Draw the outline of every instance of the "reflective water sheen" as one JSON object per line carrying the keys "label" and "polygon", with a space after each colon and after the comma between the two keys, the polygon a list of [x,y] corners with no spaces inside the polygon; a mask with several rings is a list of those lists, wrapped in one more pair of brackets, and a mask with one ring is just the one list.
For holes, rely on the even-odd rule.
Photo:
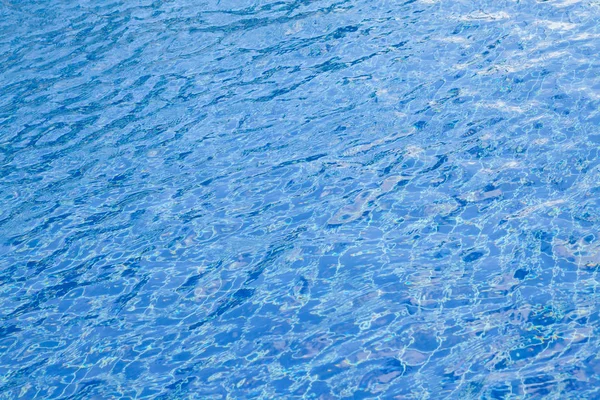
{"label": "reflective water sheen", "polygon": [[0,4],[0,399],[508,399],[519,398],[588,399],[600,397],[599,293],[600,241],[600,2],[596,0],[515,1],[411,0],[406,1],[254,0],[226,1],[2,0]]}

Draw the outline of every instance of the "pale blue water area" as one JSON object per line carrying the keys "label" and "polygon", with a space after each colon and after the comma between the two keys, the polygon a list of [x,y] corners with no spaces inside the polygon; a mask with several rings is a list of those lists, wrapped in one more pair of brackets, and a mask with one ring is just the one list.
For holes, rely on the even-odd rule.
{"label": "pale blue water area", "polygon": [[0,5],[0,399],[600,399],[600,276],[600,0],[515,1],[410,0],[406,1],[237,1],[1,0]]}

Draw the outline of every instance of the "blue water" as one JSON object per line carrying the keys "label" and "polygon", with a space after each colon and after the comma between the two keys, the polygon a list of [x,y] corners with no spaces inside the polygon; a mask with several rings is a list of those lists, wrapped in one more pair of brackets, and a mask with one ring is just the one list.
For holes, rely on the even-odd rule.
{"label": "blue water", "polygon": [[410,0],[406,1],[235,1],[1,0],[0,5],[0,399],[600,399],[600,276],[600,2],[591,0],[513,1]]}

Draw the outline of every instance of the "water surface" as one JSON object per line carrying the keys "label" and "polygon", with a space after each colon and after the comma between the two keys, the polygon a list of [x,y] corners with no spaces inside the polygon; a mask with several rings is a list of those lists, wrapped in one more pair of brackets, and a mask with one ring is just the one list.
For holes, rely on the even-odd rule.
{"label": "water surface", "polygon": [[598,398],[600,385],[598,273],[600,262],[600,3],[596,1],[501,1],[413,0],[405,1],[116,1],[2,0],[0,7],[0,398],[7,399],[430,399]]}

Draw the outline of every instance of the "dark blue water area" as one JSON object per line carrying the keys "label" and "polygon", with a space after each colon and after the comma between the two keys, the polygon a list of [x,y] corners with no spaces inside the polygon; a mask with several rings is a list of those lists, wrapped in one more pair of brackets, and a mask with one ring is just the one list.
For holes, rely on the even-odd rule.
{"label": "dark blue water area", "polygon": [[600,399],[600,2],[596,0],[507,1],[417,0],[402,1],[258,0],[221,1],[159,0],[0,0],[0,399]]}

